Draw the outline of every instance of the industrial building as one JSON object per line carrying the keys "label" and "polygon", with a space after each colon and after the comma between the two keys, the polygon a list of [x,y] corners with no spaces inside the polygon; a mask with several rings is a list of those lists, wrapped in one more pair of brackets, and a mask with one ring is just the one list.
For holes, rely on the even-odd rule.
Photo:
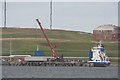
{"label": "industrial building", "polygon": [[120,41],[120,27],[116,26],[117,25],[108,24],[107,25],[103,25],[99,26],[93,30],[93,40],[98,41]]}

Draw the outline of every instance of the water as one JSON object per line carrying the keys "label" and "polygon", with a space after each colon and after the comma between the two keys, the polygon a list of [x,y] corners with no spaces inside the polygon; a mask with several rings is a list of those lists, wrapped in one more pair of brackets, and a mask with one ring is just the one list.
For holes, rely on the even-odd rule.
{"label": "water", "polygon": [[32,67],[24,66],[3,66],[2,69],[2,77],[5,78],[118,78],[118,68],[116,67],[47,67],[31,66]]}

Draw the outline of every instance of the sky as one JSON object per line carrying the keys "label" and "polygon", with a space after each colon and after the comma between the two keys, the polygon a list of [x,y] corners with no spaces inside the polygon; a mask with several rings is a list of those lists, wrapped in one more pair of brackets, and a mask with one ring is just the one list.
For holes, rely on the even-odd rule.
{"label": "sky", "polygon": [[[65,2],[57,2],[53,1],[53,10],[52,21],[53,19],[52,28],[55,29],[70,30],[74,31],[78,31],[89,32],[91,33],[93,29],[101,25],[107,24],[111,24],[118,25],[118,2],[93,2],[95,1],[89,2],[78,2],[80,1],[72,2],[67,1]],[[10,27],[22,27],[29,28],[39,28],[35,19],[37,18],[40,19],[41,22],[43,27],[47,29],[49,29],[50,23],[50,2],[49,0],[45,2],[25,2],[7,2],[7,26]],[[1,13],[0,11],[1,16],[0,14],[1,23],[0,26],[3,26],[3,20],[4,22],[3,13],[4,4],[2,3],[0,3],[1,6],[0,7]]]}

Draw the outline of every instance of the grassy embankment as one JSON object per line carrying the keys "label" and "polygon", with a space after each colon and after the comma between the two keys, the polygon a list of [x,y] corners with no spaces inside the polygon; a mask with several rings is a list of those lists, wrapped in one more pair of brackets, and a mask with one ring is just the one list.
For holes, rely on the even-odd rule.
{"label": "grassy embankment", "polygon": [[[2,46],[2,55],[9,55],[9,45],[10,41],[9,39],[3,40],[6,38],[13,38],[15,39],[11,39],[12,45],[12,54],[27,54],[34,55],[34,51],[36,51],[36,46],[39,45],[39,50],[40,50],[44,51],[46,56],[52,56],[52,54],[48,45],[45,40],[43,35],[40,29],[36,30],[37,29],[25,29],[15,28],[11,29],[10,28],[6,29],[2,29],[2,39],[3,37]],[[57,44],[55,43],[58,42],[60,43],[58,47],[55,49],[58,55],[63,54],[64,56],[77,57],[88,57],[89,55],[89,51],[92,47],[97,45],[97,43],[96,42],[92,40],[92,34],[90,34],[79,32],[72,31],[56,30],[46,30],[46,32],[49,38],[53,44]],[[117,57],[118,55],[118,43],[104,42],[105,48],[106,48],[106,52],[109,57]],[[19,38],[18,40],[16,39]],[[115,61],[117,60],[112,60]]]}

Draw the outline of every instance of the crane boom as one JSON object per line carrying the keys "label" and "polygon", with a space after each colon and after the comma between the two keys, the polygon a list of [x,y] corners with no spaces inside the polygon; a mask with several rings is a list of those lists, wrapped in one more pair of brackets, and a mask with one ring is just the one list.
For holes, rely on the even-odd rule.
{"label": "crane boom", "polygon": [[39,26],[41,29],[47,42],[49,46],[51,49],[54,59],[55,61],[57,59],[57,55],[52,44],[49,40],[47,36],[44,31],[44,29],[43,29],[41,24],[39,20],[40,19],[36,19],[36,20],[39,25]]}

